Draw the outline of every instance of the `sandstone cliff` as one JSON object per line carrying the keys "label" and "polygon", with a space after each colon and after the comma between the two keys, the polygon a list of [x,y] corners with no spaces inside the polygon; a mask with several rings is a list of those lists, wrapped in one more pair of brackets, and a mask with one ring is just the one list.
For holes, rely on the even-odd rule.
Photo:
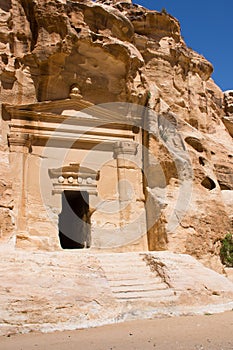
{"label": "sandstone cliff", "polygon": [[[170,120],[175,125],[182,137],[192,165],[192,186],[183,189],[181,203],[190,196],[188,204],[181,210],[174,207],[185,171],[177,172],[177,164],[184,164],[182,155],[172,155],[153,131],[154,114],[148,117],[148,148],[156,158],[164,173],[166,185],[162,186],[155,181],[157,175],[156,164],[149,159],[146,170],[147,180],[145,191],[148,201],[149,221],[155,211],[159,212],[158,220],[149,229],[149,249],[154,250],[167,249],[176,252],[190,254],[204,261],[214,268],[220,266],[218,256],[220,239],[232,229],[233,154],[231,109],[228,94],[224,99],[224,94],[211,78],[213,67],[204,57],[187,47],[180,34],[180,26],[178,20],[171,15],[149,10],[126,1],[17,0],[0,0],[0,65],[1,103],[22,104],[69,98],[70,86],[77,83],[84,99],[95,104],[110,102],[128,102],[146,106],[156,114]],[[3,111],[1,122],[0,164],[1,168],[0,193],[0,238],[3,243],[9,242],[14,235],[14,218],[17,214],[14,210],[14,193],[12,193],[12,182],[14,178],[10,168],[7,136],[9,123]],[[165,190],[165,201],[160,200],[160,193]]]}

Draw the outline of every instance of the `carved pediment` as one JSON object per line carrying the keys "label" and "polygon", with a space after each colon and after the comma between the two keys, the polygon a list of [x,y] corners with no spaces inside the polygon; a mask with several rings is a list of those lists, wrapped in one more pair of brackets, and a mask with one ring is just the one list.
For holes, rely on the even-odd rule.
{"label": "carved pediment", "polygon": [[4,104],[4,107],[10,117],[10,119],[19,118],[31,117],[32,118],[42,117],[43,116],[45,120],[47,116],[51,116],[55,117],[64,116],[64,118],[70,114],[66,114],[66,111],[73,111],[78,112],[93,106],[93,104],[89,102],[82,99],[65,99],[63,100],[48,101],[33,103],[35,104],[15,105]]}
{"label": "carved pediment", "polygon": [[32,140],[49,140],[53,139],[57,141],[67,141],[71,143],[78,141],[85,144],[84,149],[87,143],[92,144],[105,143],[111,145],[117,141],[130,140],[135,139],[135,126],[138,130],[142,123],[143,107],[132,105],[125,103],[118,103],[99,105],[94,105],[90,102],[80,98],[70,98],[62,100],[38,102],[33,104],[21,105],[12,105],[4,104],[3,108],[7,115],[4,119],[9,120],[10,129],[9,140],[14,139],[10,135],[21,134],[26,134]]}
{"label": "carved pediment", "polygon": [[69,99],[50,101],[38,102],[33,104],[17,105],[4,104],[3,107],[8,115],[7,119],[27,119],[42,120],[46,121],[47,118],[62,119],[70,118],[91,119],[103,121],[103,122],[120,123],[128,121],[133,125],[141,125],[141,121],[144,110],[143,106],[138,106],[138,111],[135,110],[135,106],[127,103],[116,103],[100,105],[95,105],[88,101],[82,99],[67,98]]}

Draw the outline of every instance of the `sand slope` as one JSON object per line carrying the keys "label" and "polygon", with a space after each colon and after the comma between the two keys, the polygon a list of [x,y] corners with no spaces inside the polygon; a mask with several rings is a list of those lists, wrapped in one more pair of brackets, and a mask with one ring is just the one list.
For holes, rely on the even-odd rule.
{"label": "sand slope", "polygon": [[221,313],[221,314],[197,316],[186,316],[128,322],[96,328],[86,329],[74,331],[58,332],[46,334],[33,333],[24,335],[16,335],[0,338],[0,348],[6,350],[30,350],[34,349],[41,350],[75,350],[79,349],[92,350],[118,350],[122,349],[133,350],[133,349],[142,350],[156,349],[163,350],[182,350],[233,350],[233,311]]}

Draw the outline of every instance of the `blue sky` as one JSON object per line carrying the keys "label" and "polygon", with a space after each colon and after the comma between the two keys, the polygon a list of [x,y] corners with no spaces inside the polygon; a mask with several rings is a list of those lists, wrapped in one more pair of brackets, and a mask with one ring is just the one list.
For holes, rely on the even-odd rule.
{"label": "blue sky", "polygon": [[219,1],[209,0],[196,0],[191,2],[183,0],[163,0],[159,1],[145,0],[133,0],[133,2],[148,8],[159,11],[163,8],[169,13],[178,19],[181,25],[181,33],[187,45],[202,55],[212,63],[214,67],[214,72],[212,76],[215,82],[223,91],[231,89],[233,90],[233,0],[223,0]]}

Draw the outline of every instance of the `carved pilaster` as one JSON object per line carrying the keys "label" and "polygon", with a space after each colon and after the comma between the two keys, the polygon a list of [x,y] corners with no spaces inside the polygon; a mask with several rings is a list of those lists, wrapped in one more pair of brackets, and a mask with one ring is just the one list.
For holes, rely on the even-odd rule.
{"label": "carved pilaster", "polygon": [[26,197],[28,178],[27,180],[28,159],[28,155],[31,145],[31,135],[27,133],[11,132],[8,136],[8,140],[10,151],[10,155],[11,169],[14,175],[13,189],[15,196],[14,211],[16,218],[16,245],[18,245],[18,242],[26,237],[27,237],[27,213],[26,209],[27,205],[27,195]]}
{"label": "carved pilaster", "polygon": [[119,199],[120,203],[130,202],[131,201],[131,197],[129,194],[130,190],[129,189],[129,182],[127,179],[127,169],[134,169],[135,167],[134,163],[133,162],[135,157],[137,153],[138,144],[136,142],[124,141],[119,141],[114,144],[114,158],[116,158],[117,162],[118,184]]}

